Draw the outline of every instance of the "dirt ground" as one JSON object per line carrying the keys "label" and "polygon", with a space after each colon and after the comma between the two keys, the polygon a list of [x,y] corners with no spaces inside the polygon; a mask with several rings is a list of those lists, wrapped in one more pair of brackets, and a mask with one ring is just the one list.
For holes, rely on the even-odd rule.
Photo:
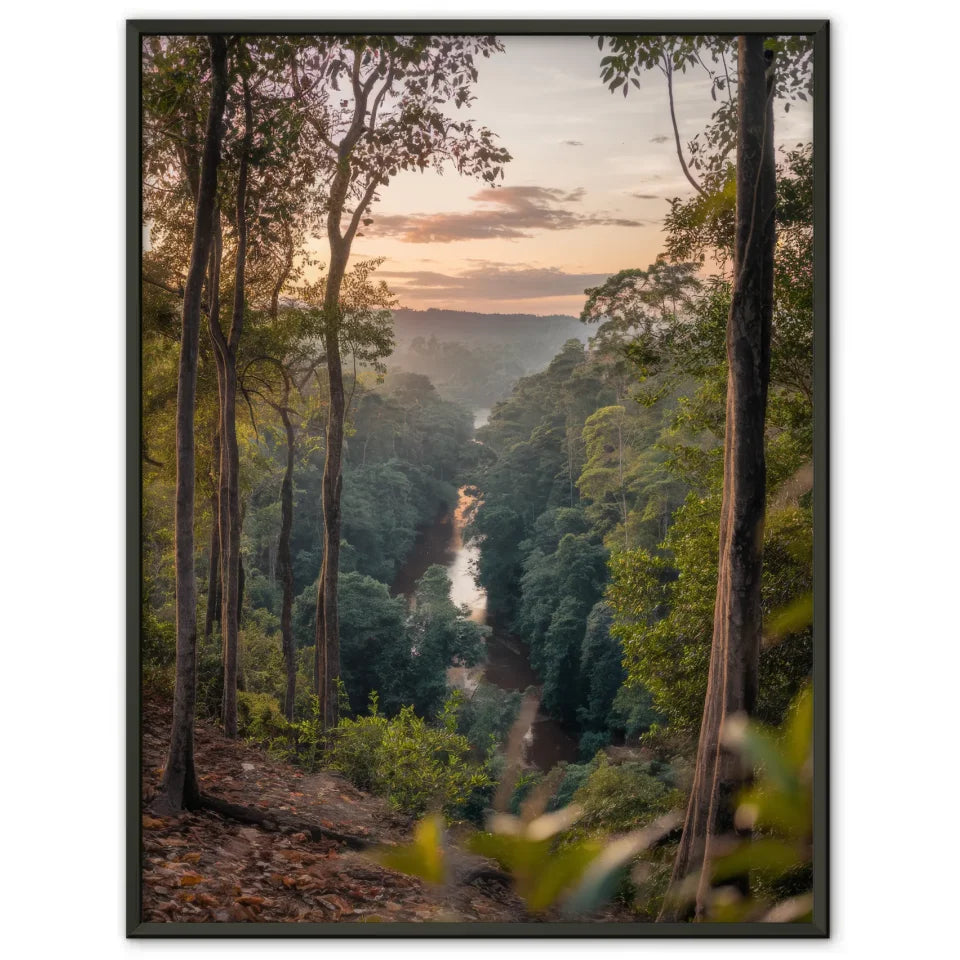
{"label": "dirt ground", "polygon": [[[370,922],[395,921],[520,922],[530,920],[521,903],[501,880],[471,877],[480,868],[492,865],[459,849],[450,851],[450,881],[440,888],[382,867],[362,851],[330,839],[313,840],[307,832],[246,826],[207,810],[187,813],[178,818],[157,818],[146,810],[160,780],[169,730],[169,706],[152,700],[146,705],[143,735],[143,921]],[[413,824],[409,818],[395,814],[382,799],[365,794],[334,773],[305,774],[292,765],[275,761],[254,744],[225,739],[211,722],[197,722],[194,752],[201,790],[229,802],[277,814],[376,845],[408,842]]]}

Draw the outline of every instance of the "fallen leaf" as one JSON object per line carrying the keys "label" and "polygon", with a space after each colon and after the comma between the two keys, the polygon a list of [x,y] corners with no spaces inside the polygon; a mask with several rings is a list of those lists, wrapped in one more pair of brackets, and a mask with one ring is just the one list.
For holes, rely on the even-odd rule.
{"label": "fallen leaf", "polygon": [[246,906],[255,906],[259,907],[264,905],[267,902],[265,898],[259,896],[249,895],[244,895],[237,898],[236,902]]}
{"label": "fallen leaf", "polygon": [[144,814],[142,818],[142,824],[145,829],[158,829],[162,828],[166,825],[164,821]]}
{"label": "fallen leaf", "polygon": [[180,886],[192,886],[200,883],[204,881],[203,877],[194,873],[188,873],[181,876],[179,880]]}

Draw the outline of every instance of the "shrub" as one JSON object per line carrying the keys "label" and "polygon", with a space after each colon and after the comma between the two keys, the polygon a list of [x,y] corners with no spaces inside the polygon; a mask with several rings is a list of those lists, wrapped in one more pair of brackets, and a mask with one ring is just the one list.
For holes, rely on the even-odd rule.
{"label": "shrub", "polygon": [[239,636],[239,666],[245,689],[254,693],[264,693],[281,701],[285,693],[285,667],[283,659],[280,633],[271,630],[270,615],[265,611],[259,610],[245,620]]}
{"label": "shrub", "polygon": [[142,667],[142,689],[146,693],[172,699],[174,691],[175,679],[175,668],[171,665],[160,665],[150,662],[143,662]]}
{"label": "shrub", "polygon": [[566,765],[561,779],[555,793],[548,803],[548,810],[560,809],[567,806],[573,802],[573,796],[589,777],[596,768],[596,763],[592,762]]}
{"label": "shrub", "polygon": [[268,694],[239,691],[237,697],[238,728],[241,736],[261,741],[270,742],[278,738],[287,738],[289,734],[288,725],[276,698]]}
{"label": "shrub", "polygon": [[176,631],[174,622],[161,619],[146,603],[142,605],[141,626],[141,655],[144,665],[169,666],[175,662],[176,650]]}
{"label": "shrub", "polygon": [[462,819],[477,802],[476,794],[488,791],[491,781],[486,765],[470,762],[470,742],[455,731],[460,697],[454,694],[446,703],[436,725],[431,725],[415,714],[411,706],[403,707],[395,717],[389,719],[380,713],[377,695],[371,694],[370,715],[340,721],[329,746],[328,764],[342,773],[361,789],[386,797],[396,809],[417,816],[429,809],[439,809],[450,819]]}
{"label": "shrub", "polygon": [[655,775],[655,769],[650,763],[630,762],[611,766],[605,754],[599,753],[591,765],[594,769],[573,795],[573,800],[583,808],[583,813],[574,830],[579,834],[612,833],[632,830],[650,821],[658,814],[681,805],[683,798],[659,776]]}

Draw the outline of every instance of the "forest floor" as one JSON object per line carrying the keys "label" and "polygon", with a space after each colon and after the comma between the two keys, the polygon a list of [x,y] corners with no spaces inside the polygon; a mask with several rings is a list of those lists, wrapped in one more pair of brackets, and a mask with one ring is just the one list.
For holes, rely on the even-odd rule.
{"label": "forest floor", "polygon": [[[302,921],[318,922],[449,921],[523,922],[532,920],[504,881],[491,875],[494,864],[452,846],[448,854],[450,882],[440,887],[382,867],[354,845],[388,845],[409,842],[414,821],[393,811],[384,800],[359,791],[341,776],[327,771],[311,774],[271,758],[253,743],[225,739],[213,723],[197,721],[194,751],[201,791],[232,803],[320,829],[313,834],[274,822],[271,829],[243,824],[206,809],[171,818],[158,818],[146,809],[159,784],[170,728],[170,704],[150,698],[143,707],[143,920],[150,922],[279,922]],[[318,835],[322,831],[358,839],[349,845]]]}

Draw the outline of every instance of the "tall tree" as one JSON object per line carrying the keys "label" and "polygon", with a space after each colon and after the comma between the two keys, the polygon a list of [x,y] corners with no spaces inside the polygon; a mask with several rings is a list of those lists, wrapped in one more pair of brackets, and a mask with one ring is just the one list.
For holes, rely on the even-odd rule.
{"label": "tall tree", "polygon": [[460,108],[471,101],[471,84],[478,78],[473,58],[502,49],[493,36],[360,36],[340,39],[319,38],[291,56],[291,80],[298,99],[305,105],[318,150],[327,156],[331,175],[324,185],[329,256],[323,302],[329,407],[323,487],[324,550],[317,598],[315,680],[324,727],[336,726],[340,669],[338,583],[340,561],[342,469],[346,402],[340,340],[342,320],[341,289],[353,242],[378,191],[402,170],[440,169],[448,160],[462,173],[478,176],[491,184],[502,175],[502,166],[511,157],[494,143],[493,133],[466,120],[453,120],[444,113],[448,103]]}
{"label": "tall tree", "polygon": [[[278,322],[279,297],[286,283],[299,272],[294,263],[298,245],[302,245],[310,202],[306,184],[310,181],[313,161],[299,149],[302,118],[290,104],[290,87],[285,81],[288,42],[282,38],[239,37],[232,50],[233,98],[232,179],[221,193],[233,202],[223,204],[234,233],[232,306],[229,330],[221,329],[218,310],[210,310],[210,330],[217,367],[220,411],[219,528],[223,678],[222,720],[226,736],[236,737],[240,613],[242,605],[243,565],[240,553],[242,518],[240,499],[240,459],[237,432],[237,405],[239,392],[250,402],[243,376],[241,344],[247,357],[272,350],[297,332]],[[219,301],[219,267],[223,245],[215,243],[217,281],[210,302]],[[256,306],[257,297],[266,302],[266,311]]]}
{"label": "tall tree", "polygon": [[199,177],[190,264],[184,289],[178,379],[176,433],[177,469],[175,515],[176,637],[176,673],[171,740],[163,777],[155,803],[157,809],[171,812],[195,806],[199,799],[193,752],[194,721],[196,705],[196,579],[194,547],[195,466],[194,445],[194,413],[202,291],[213,239],[213,222],[220,157],[221,127],[226,98],[227,76],[225,37],[211,34],[209,38],[211,72],[210,97]]}
{"label": "tall tree", "polygon": [[[760,586],[766,489],[764,433],[769,374],[774,268],[776,171],[773,144],[773,64],[761,35],[744,35],[738,41],[738,115],[736,233],[733,288],[726,338],[728,370],[724,446],[723,499],[719,539],[719,569],[707,690],[697,750],[694,779],[668,897],[659,919],[677,919],[686,915],[703,916],[711,879],[710,865],[717,836],[732,831],[734,796],[743,779],[737,758],[723,747],[722,734],[725,722],[739,713],[751,713],[755,706],[762,620]],[[693,902],[684,895],[690,878],[697,878]]]}
{"label": "tall tree", "polygon": [[[216,359],[220,400],[220,443],[219,500],[221,589],[222,593],[221,622],[224,676],[222,718],[225,735],[234,739],[238,734],[237,705],[237,684],[240,592],[240,550],[239,451],[236,428],[237,378],[237,357],[244,322],[247,245],[247,186],[250,154],[253,136],[253,116],[249,81],[244,71],[242,42],[238,57],[241,75],[243,128],[236,193],[235,225],[236,233],[233,303],[229,332],[224,333],[219,321],[219,310],[211,309],[209,326]],[[218,265],[210,271],[212,296],[219,300],[219,264],[222,254],[222,243],[217,242],[213,253]]]}

